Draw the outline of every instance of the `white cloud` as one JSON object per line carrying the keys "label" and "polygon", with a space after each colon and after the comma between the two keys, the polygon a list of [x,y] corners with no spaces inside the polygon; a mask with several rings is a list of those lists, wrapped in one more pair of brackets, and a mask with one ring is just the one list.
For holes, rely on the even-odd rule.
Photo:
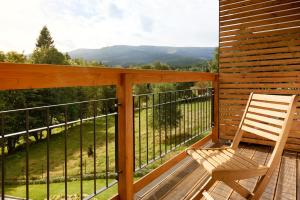
{"label": "white cloud", "polygon": [[43,25],[47,25],[55,41],[57,48],[62,51],[67,51],[79,48],[100,48],[104,46],[121,44],[138,45],[158,45],[181,46],[217,46],[218,36],[218,0],[122,0],[28,0],[24,1],[16,0],[0,0],[0,50],[8,51],[11,50],[24,51],[28,54],[33,50],[37,36]]}

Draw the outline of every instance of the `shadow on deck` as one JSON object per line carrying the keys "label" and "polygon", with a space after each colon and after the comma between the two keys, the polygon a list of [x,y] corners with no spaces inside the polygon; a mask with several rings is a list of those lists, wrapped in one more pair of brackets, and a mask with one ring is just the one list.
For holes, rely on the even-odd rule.
{"label": "shadow on deck", "polygon": [[[147,199],[156,200],[160,199],[169,200],[178,200],[189,199],[194,192],[204,184],[208,177],[208,175],[204,169],[204,168],[190,158],[186,158],[161,176],[134,195],[136,200]],[[281,160],[280,164],[275,171],[272,178],[261,199],[264,200],[278,199],[295,200],[300,200],[300,153],[285,151]],[[260,164],[265,164],[268,160],[272,149],[270,147],[250,144],[241,144],[239,149],[241,153],[247,156]],[[230,199],[234,200],[245,199],[221,182],[217,182],[210,190],[209,192],[214,199],[218,200]],[[241,184],[252,191],[258,179],[253,177],[252,179],[242,180]],[[207,148],[215,145],[210,142],[205,145]]]}

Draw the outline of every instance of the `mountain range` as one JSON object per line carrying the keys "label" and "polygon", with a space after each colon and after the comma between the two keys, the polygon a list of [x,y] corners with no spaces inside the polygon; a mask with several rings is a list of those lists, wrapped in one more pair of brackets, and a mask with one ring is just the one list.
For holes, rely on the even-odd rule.
{"label": "mountain range", "polygon": [[79,49],[69,52],[69,55],[73,58],[80,58],[91,61],[93,60],[100,61],[104,64],[110,66],[114,66],[119,65],[123,66],[136,65],[140,65],[152,63],[158,61],[168,64],[172,66],[186,66],[196,64],[212,58],[215,48],[216,47],[178,47],[156,46],[136,46],[118,45],[96,49]]}

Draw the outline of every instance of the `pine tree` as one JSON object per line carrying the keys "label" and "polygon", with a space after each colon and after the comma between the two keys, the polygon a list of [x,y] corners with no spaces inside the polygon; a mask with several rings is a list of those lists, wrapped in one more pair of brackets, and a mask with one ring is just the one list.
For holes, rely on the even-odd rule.
{"label": "pine tree", "polygon": [[37,40],[36,47],[39,48],[45,48],[49,49],[50,48],[54,48],[54,40],[53,40],[47,27],[48,26],[44,26],[40,32],[40,34]]}

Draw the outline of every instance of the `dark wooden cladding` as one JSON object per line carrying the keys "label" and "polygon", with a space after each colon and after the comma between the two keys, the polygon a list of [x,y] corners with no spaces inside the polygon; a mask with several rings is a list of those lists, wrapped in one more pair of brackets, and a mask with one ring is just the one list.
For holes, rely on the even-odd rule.
{"label": "dark wooden cladding", "polygon": [[[296,94],[300,95],[300,0],[220,0],[220,68],[219,87],[220,135],[220,139],[232,139],[236,131],[250,92],[272,94],[284,94],[289,95]],[[293,128],[290,134],[287,146],[288,149],[300,151],[300,101],[294,121]],[[272,142],[251,134],[247,134],[244,141],[259,144],[273,144]]]}

